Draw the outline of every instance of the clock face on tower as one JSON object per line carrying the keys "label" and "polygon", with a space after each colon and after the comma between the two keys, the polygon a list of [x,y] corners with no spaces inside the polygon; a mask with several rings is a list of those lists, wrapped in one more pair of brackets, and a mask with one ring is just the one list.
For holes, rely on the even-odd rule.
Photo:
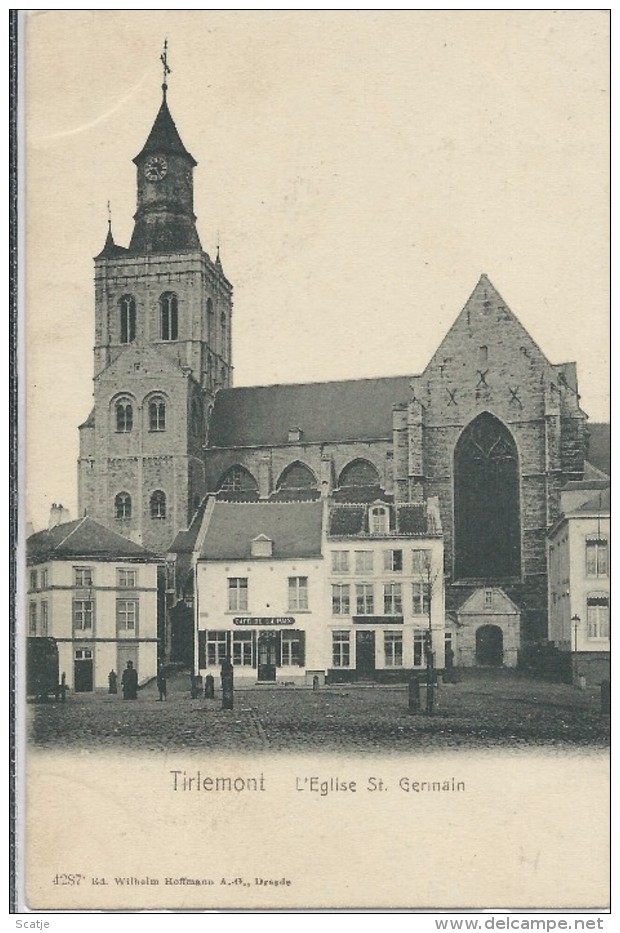
{"label": "clock face on tower", "polygon": [[147,161],[144,169],[144,173],[147,180],[155,182],[163,179],[167,172],[168,167],[166,159],[162,156],[152,156]]}

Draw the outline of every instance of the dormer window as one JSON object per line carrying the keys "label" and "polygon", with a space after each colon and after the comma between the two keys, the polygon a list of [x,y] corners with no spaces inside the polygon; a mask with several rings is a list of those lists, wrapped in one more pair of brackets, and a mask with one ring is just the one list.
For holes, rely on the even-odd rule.
{"label": "dormer window", "polygon": [[303,431],[298,427],[294,427],[288,429],[288,443],[296,443],[301,442],[303,435]]}
{"label": "dormer window", "polygon": [[273,554],[273,541],[263,534],[261,534],[252,540],[251,545],[251,556],[254,558],[271,558]]}
{"label": "dormer window", "polygon": [[134,298],[130,295],[125,295],[120,300],[120,342],[124,344],[129,343],[135,340],[136,332],[136,307]]}
{"label": "dormer window", "polygon": [[372,506],[369,513],[369,530],[371,534],[387,534],[389,531],[389,517],[387,507],[383,506]]}
{"label": "dormer window", "polygon": [[160,299],[161,333],[161,339],[165,341],[174,341],[178,339],[178,300],[176,294],[169,292],[165,292]]}

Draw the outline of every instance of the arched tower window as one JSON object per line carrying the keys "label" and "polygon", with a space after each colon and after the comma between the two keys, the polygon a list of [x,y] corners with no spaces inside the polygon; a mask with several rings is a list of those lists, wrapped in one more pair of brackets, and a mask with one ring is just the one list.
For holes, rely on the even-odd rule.
{"label": "arched tower window", "polygon": [[127,399],[119,399],[116,403],[115,407],[116,419],[116,431],[122,433],[128,433],[132,431],[133,425],[133,409],[131,401]]}
{"label": "arched tower window", "polygon": [[357,459],[348,464],[341,472],[338,483],[338,487],[349,486],[380,486],[380,479],[378,471],[369,461],[362,459]]}
{"label": "arched tower window", "polygon": [[116,495],[115,500],[115,518],[121,520],[126,520],[131,518],[132,512],[132,503],[131,496],[126,492],[121,492]]}
{"label": "arched tower window", "polygon": [[150,500],[150,515],[152,519],[166,519],[166,496],[164,492],[160,490],[157,490],[152,493]]}
{"label": "arched tower window", "polygon": [[455,572],[456,578],[496,579],[521,576],[520,537],[521,533],[518,455],[514,439],[507,427],[490,413],[482,413],[468,425],[461,435],[455,448],[454,459]]}
{"label": "arched tower window", "polygon": [[230,492],[258,492],[258,486],[257,482],[252,474],[242,466],[236,465],[228,470],[220,479],[218,486],[218,490]]}
{"label": "arched tower window", "polygon": [[178,300],[176,294],[169,292],[165,292],[160,299],[161,333],[161,339],[167,341],[173,341],[178,339]]}
{"label": "arched tower window", "polygon": [[285,468],[278,480],[276,486],[277,490],[286,489],[294,490],[305,489],[317,489],[317,481],[315,475],[304,463],[298,461]]}
{"label": "arched tower window", "polygon": [[124,295],[120,300],[120,343],[129,343],[135,340],[136,332],[136,310],[135,299],[130,295]]}
{"label": "arched tower window", "polygon": [[160,432],[165,430],[166,426],[166,405],[164,399],[160,397],[155,397],[149,401],[149,430],[152,432]]}

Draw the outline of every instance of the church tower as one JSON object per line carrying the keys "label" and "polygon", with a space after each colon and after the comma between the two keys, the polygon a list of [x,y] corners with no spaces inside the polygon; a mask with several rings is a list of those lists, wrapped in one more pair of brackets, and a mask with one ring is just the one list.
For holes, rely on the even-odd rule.
{"label": "church tower", "polygon": [[80,426],[80,453],[78,467],[79,510],[162,555],[178,531],[187,527],[206,490],[203,450],[209,414],[217,390],[232,385],[231,346],[232,287],[223,272],[219,251],[214,262],[201,247],[193,209],[193,172],[198,164],[183,143],[168,107],[166,77],[169,72],[164,51],[163,101],[141,152],[136,156],[137,204],[133,234],[128,248],[115,244],[109,219],[106,245],[95,259],[94,407],[87,421]]}

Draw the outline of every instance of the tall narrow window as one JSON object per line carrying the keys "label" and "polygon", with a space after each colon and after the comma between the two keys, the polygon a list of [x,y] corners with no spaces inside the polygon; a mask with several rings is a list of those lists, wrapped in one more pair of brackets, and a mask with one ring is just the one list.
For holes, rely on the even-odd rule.
{"label": "tall narrow window", "polygon": [[228,607],[229,611],[247,611],[248,607],[248,578],[235,578],[228,578]]}
{"label": "tall narrow window", "polygon": [[349,584],[332,584],[332,615],[350,615],[350,588]]}
{"label": "tall narrow window", "polygon": [[166,519],[166,496],[164,492],[160,490],[156,490],[151,496],[150,501],[150,515],[152,519]]}
{"label": "tall narrow window", "polygon": [[132,431],[133,425],[133,410],[131,402],[126,399],[119,399],[116,404],[116,431],[122,433],[128,433]]}
{"label": "tall narrow window", "polygon": [[356,610],[358,615],[372,615],[374,612],[374,593],[372,584],[358,584],[356,587]]}
{"label": "tall narrow window", "polygon": [[116,604],[117,610],[116,614],[117,620],[117,630],[120,635],[135,635],[137,626],[138,614],[138,601],[135,599],[118,599]]}
{"label": "tall narrow window", "polygon": [[136,332],[136,307],[134,298],[129,295],[125,295],[120,300],[120,343],[129,343],[135,340]]}
{"label": "tall narrow window", "polygon": [[77,631],[92,631],[93,627],[94,609],[94,602],[91,600],[82,600],[78,599],[73,601],[73,628]]}
{"label": "tall narrow window", "polygon": [[132,505],[131,496],[125,492],[121,492],[115,496],[115,517],[119,520],[127,520],[131,518],[132,512]]}
{"label": "tall narrow window", "polygon": [[586,573],[588,577],[609,575],[608,554],[608,544],[606,536],[591,535],[586,540]]}
{"label": "tall narrow window", "polygon": [[48,605],[47,600],[41,601],[41,637],[48,637],[49,622]]}
{"label": "tall narrow window", "polygon": [[370,534],[387,534],[389,530],[388,517],[388,512],[386,508],[381,506],[371,508],[369,518]]}
{"label": "tall narrow window", "polygon": [[332,662],[334,667],[350,667],[350,633],[347,631],[334,631],[332,634]]}
{"label": "tall narrow window", "polygon": [[308,610],[308,577],[289,577],[288,582],[288,606],[289,610]]}
{"label": "tall narrow window", "polygon": [[178,300],[176,294],[169,292],[165,292],[160,299],[161,323],[161,339],[167,341],[178,340]]}
{"label": "tall narrow window", "polygon": [[430,587],[428,583],[412,583],[412,610],[414,615],[427,615],[430,607]]}
{"label": "tall narrow window", "polygon": [[37,636],[37,605],[35,602],[31,602],[29,606],[29,635],[33,637]]}
{"label": "tall narrow window", "polygon": [[149,430],[152,432],[164,431],[166,424],[166,407],[165,402],[162,398],[158,397],[150,400],[149,405]]}
{"label": "tall narrow window", "polygon": [[384,614],[389,615],[402,615],[402,591],[400,583],[388,583],[384,585]]}
{"label": "tall narrow window", "polygon": [[587,633],[589,639],[609,639],[609,598],[607,593],[590,593],[587,597]]}
{"label": "tall narrow window", "polygon": [[398,632],[384,631],[384,645],[385,667],[402,667],[403,663],[403,636],[402,632]]}

